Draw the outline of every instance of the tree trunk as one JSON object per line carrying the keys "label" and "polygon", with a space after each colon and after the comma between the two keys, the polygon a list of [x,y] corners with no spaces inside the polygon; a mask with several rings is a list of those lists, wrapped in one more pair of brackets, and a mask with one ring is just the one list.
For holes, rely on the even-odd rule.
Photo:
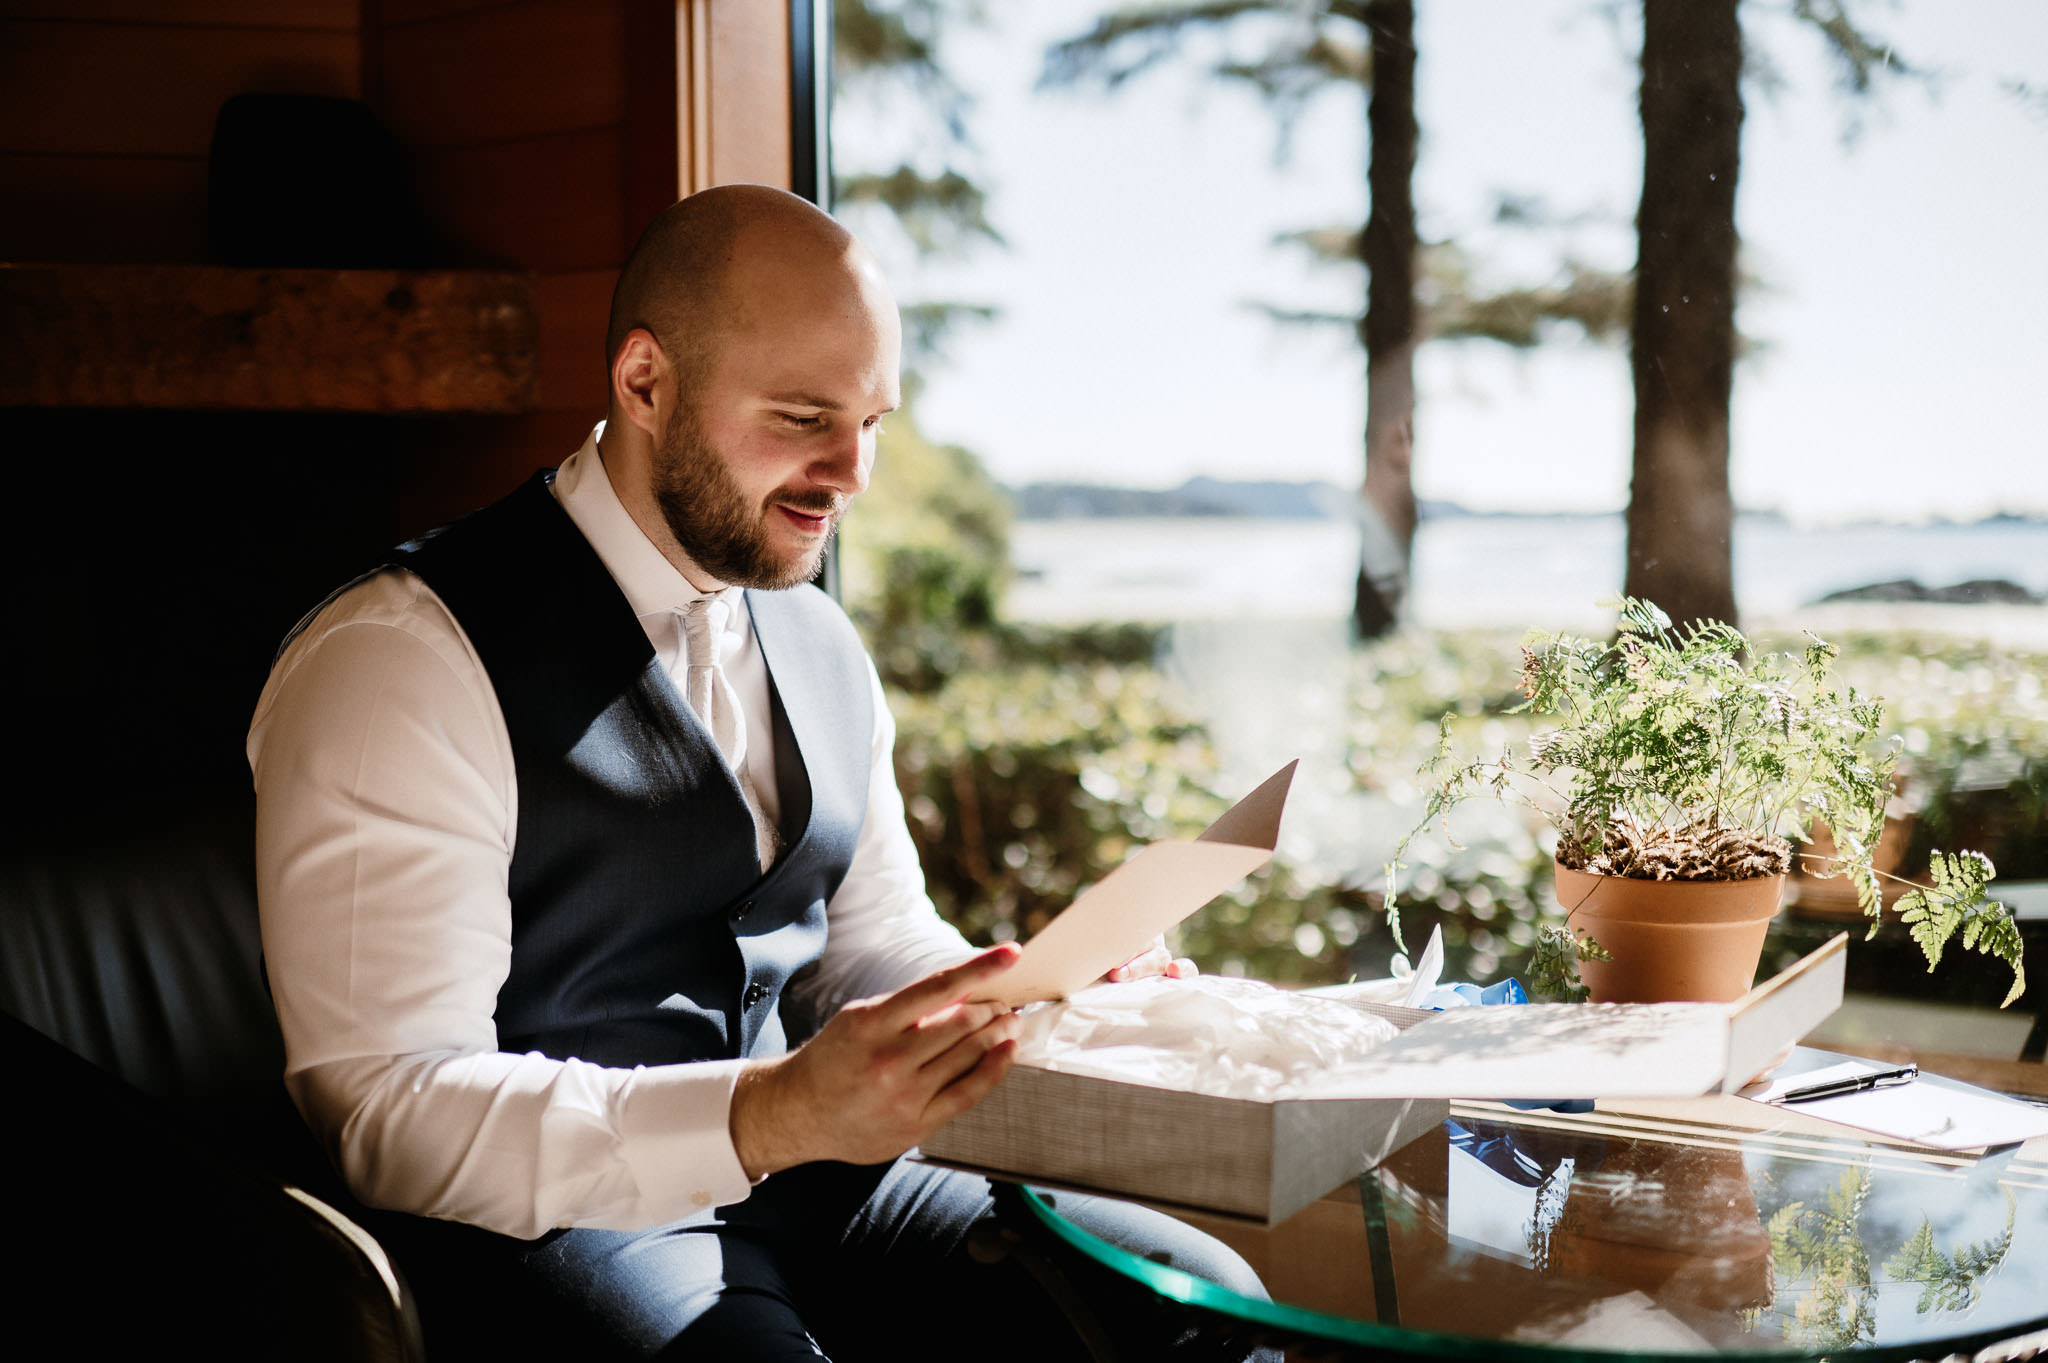
{"label": "tree trunk", "polygon": [[1353,619],[1362,638],[1379,635],[1392,625],[1406,592],[1417,515],[1412,479],[1415,319],[1414,284],[1416,233],[1412,186],[1418,137],[1414,97],[1414,11],[1412,0],[1370,0],[1365,13],[1371,36],[1371,90],[1367,114],[1370,146],[1368,172],[1369,216],[1359,248],[1368,273],[1368,307],[1360,328],[1367,356],[1367,398],[1361,563]]}
{"label": "tree trunk", "polygon": [[1645,147],[1632,353],[1635,400],[1633,475],[1627,518],[1626,593],[1654,601],[1680,623],[1704,618],[1736,623],[1731,547],[1733,512],[1728,473],[1737,237],[1734,216],[1743,111],[1739,83],[1743,55],[1736,0],[1645,0],[1640,107]]}

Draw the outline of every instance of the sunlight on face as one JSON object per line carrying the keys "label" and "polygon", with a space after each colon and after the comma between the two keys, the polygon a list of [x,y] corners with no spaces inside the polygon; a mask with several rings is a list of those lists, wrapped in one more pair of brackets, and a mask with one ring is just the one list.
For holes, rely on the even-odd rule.
{"label": "sunlight on face", "polygon": [[844,509],[867,485],[882,417],[899,404],[900,329],[894,306],[871,267],[836,268],[810,280],[810,288],[768,287],[750,292],[701,364],[681,378],[679,401],[655,454],[653,479],[657,504],[676,541],[699,567],[723,582],[765,589],[789,588],[814,577]]}
{"label": "sunlight on face", "polygon": [[[829,488],[786,488],[765,499],[749,496],[734,473],[729,459],[704,435],[695,408],[679,405],[657,451],[654,472],[654,494],[667,525],[691,560],[723,583],[768,590],[787,589],[814,578],[848,499]],[[797,515],[823,522],[815,528],[797,525],[801,537],[794,545],[772,533],[776,516],[788,520]]]}

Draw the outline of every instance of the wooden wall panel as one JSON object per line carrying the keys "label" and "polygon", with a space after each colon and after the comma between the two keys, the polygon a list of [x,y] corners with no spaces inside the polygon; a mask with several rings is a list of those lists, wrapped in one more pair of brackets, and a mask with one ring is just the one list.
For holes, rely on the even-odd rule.
{"label": "wooden wall panel", "polygon": [[393,448],[397,455],[394,543],[445,524],[518,486],[539,469],[557,466],[579,448],[603,413],[585,409],[539,412],[516,418],[478,416],[452,420],[405,423]]}
{"label": "wooden wall panel", "polygon": [[355,0],[0,0],[0,191],[10,206],[0,218],[0,259],[62,263],[199,263],[206,250],[206,158],[219,108],[232,94],[253,91],[355,97],[361,84]]}
{"label": "wooden wall panel", "polygon": [[426,151],[416,157],[423,207],[438,230],[465,247],[465,257],[511,264],[542,272],[576,271],[615,265],[620,261],[622,147],[617,128],[603,127],[548,136]]}
{"label": "wooden wall panel", "polygon": [[592,422],[602,418],[609,404],[609,379],[603,351],[612,291],[619,271],[613,268],[541,277],[536,298],[539,333],[536,368],[538,406],[543,410],[584,412]]}
{"label": "wooden wall panel", "polygon": [[622,263],[654,217],[688,191],[689,179],[684,158],[688,144],[686,84],[680,68],[687,57],[688,26],[683,0],[626,0],[625,112],[619,134],[622,150],[623,206],[616,260]]}
{"label": "wooden wall panel", "polygon": [[0,26],[0,151],[37,154],[206,157],[218,108],[229,95],[249,91],[355,97],[360,86],[358,39],[350,32],[1,20]]}
{"label": "wooden wall panel", "polygon": [[358,30],[360,0],[0,0],[0,18],[35,18],[93,22],[123,22],[141,24],[195,24],[277,28],[327,29],[351,32]]}
{"label": "wooden wall panel", "polygon": [[0,260],[60,263],[191,263],[203,260],[206,250],[206,165],[194,158],[30,156],[0,154],[0,188],[9,206],[0,216]]}
{"label": "wooden wall panel", "polygon": [[486,9],[503,7],[518,0],[369,0],[378,7],[374,22],[378,27],[386,30],[420,22],[449,17]]}
{"label": "wooden wall panel", "polygon": [[516,3],[385,29],[379,38],[377,60],[383,117],[394,133],[409,146],[427,148],[520,138],[620,124],[623,116],[625,30],[622,0],[526,0]]}

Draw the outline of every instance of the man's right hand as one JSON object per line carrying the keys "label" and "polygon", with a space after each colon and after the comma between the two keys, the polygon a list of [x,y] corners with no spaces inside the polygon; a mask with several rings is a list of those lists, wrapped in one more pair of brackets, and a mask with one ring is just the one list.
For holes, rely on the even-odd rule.
{"label": "man's right hand", "polygon": [[896,1158],[979,1101],[1004,1077],[1014,1058],[1017,1016],[996,1004],[964,1002],[980,986],[1009,969],[1021,950],[1007,943],[913,983],[892,994],[845,1005],[810,1041],[782,1056],[751,1065],[742,1072],[733,1092],[730,1122],[735,1151],[749,1177],[757,1180],[786,1167],[821,1159],[868,1165]]}

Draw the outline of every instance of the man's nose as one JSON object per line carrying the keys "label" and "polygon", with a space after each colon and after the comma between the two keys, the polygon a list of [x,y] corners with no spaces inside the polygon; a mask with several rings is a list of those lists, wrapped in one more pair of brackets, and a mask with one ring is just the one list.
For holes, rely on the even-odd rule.
{"label": "man's nose", "polygon": [[814,481],[851,497],[865,491],[868,485],[873,449],[873,433],[856,427],[849,431],[835,433],[812,467],[811,472]]}

